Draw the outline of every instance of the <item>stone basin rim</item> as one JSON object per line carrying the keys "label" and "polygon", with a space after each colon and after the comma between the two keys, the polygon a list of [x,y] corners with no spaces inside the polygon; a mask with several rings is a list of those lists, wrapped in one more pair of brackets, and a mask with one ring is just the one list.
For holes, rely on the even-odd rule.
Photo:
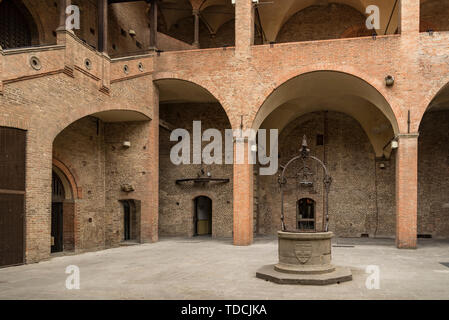
{"label": "stone basin rim", "polygon": [[278,231],[278,237],[282,239],[286,239],[305,240],[313,240],[326,239],[330,239],[334,236],[333,232],[302,232],[282,231]]}

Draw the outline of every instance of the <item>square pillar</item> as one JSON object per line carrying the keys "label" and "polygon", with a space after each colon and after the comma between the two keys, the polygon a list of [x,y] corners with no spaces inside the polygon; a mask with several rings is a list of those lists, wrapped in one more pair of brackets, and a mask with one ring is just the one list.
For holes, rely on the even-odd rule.
{"label": "square pillar", "polygon": [[108,0],[97,0],[98,14],[98,51],[107,54],[108,46]]}
{"label": "square pillar", "polygon": [[156,86],[152,84],[153,89],[152,92],[152,117],[149,126],[148,144],[146,150],[147,175],[148,179],[146,182],[148,187],[148,191],[142,204],[145,206],[145,210],[142,206],[141,214],[140,235],[141,243],[150,242],[154,242],[158,241],[158,226],[159,204],[159,92]]}
{"label": "square pillar", "polygon": [[157,0],[152,0],[148,3],[150,3],[150,9],[149,13],[150,23],[150,50],[157,50],[157,41],[158,11],[158,7]]}
{"label": "square pillar", "polygon": [[400,34],[405,35],[418,34],[420,27],[420,0],[401,0],[400,7]]}
{"label": "square pillar", "polygon": [[59,12],[59,25],[57,29],[56,28],[57,38],[57,44],[66,44],[66,37],[65,32],[67,31],[66,28],[66,21],[67,17],[66,10],[68,6],[71,6],[71,0],[59,0],[58,6]]}
{"label": "square pillar", "polygon": [[200,48],[199,39],[199,22],[200,24],[199,15],[200,13],[198,9],[193,9],[194,23],[194,39],[193,46],[196,48]]}
{"label": "square pillar", "polygon": [[236,0],[235,11],[235,39],[236,55],[245,57],[250,55],[251,46],[253,45],[254,41],[254,9],[253,5],[252,0]]}
{"label": "square pillar", "polygon": [[[253,240],[253,166],[249,164],[248,153],[248,139],[244,138],[236,138],[234,144],[233,191],[233,229],[234,245],[244,246],[252,244]],[[244,152],[243,161],[237,161],[237,150],[241,150]]]}
{"label": "square pillar", "polygon": [[418,183],[418,134],[398,134],[399,144],[396,156],[396,244],[398,248],[417,248],[417,237]]}

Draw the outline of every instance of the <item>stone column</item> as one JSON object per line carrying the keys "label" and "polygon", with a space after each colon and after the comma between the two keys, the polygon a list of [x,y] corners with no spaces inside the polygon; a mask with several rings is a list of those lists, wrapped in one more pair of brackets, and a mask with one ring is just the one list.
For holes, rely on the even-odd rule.
{"label": "stone column", "polygon": [[59,12],[59,25],[57,29],[56,28],[57,36],[57,44],[65,44],[66,42],[65,32],[66,30],[66,19],[67,17],[66,12],[66,8],[71,5],[71,0],[59,0],[58,6]]}
{"label": "stone column", "polygon": [[200,13],[198,9],[193,9],[194,23],[194,39],[193,46],[197,48],[201,47],[200,46],[199,41],[199,13]]}
{"label": "stone column", "polygon": [[396,244],[398,248],[416,248],[417,244],[417,213],[418,207],[417,203],[418,199],[418,134],[399,134],[399,145],[396,156]]}
{"label": "stone column", "polygon": [[66,8],[71,5],[71,0],[59,0],[58,8],[59,10],[59,25],[57,31],[64,30],[66,29]]}
{"label": "stone column", "polygon": [[400,31],[402,35],[415,34],[419,33],[420,21],[420,0],[401,0],[400,7]]}
{"label": "stone column", "polygon": [[149,12],[150,18],[150,49],[152,50],[156,50],[157,48],[157,32],[158,16],[158,12],[157,1],[155,0],[151,0],[150,3],[150,14]]}
{"label": "stone column", "polygon": [[[234,144],[233,194],[233,229],[234,245],[239,245],[243,246],[252,244],[253,240],[253,168],[248,160],[248,140],[245,138],[236,138]],[[241,150],[244,152],[243,161],[238,161],[237,156],[237,150]]]}
{"label": "stone column", "polygon": [[251,51],[251,47],[254,42],[254,10],[252,0],[236,0],[235,13],[235,39],[236,55],[239,56],[246,57],[250,55]]}
{"label": "stone column", "polygon": [[98,20],[98,51],[107,54],[108,46],[108,0],[97,0]]}

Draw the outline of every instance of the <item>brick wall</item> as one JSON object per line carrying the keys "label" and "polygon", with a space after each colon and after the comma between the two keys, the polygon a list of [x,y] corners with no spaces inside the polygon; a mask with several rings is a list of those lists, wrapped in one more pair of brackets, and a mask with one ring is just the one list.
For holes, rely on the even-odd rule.
{"label": "brick wall", "polygon": [[[316,112],[301,117],[291,122],[280,134],[280,164],[286,164],[293,156],[298,154],[303,135],[307,135],[311,154],[322,160],[327,159],[327,165],[329,172],[333,179],[329,196],[329,206],[330,230],[334,232],[339,236],[350,237],[359,236],[364,233],[372,235],[394,237],[395,232],[394,169],[394,159],[380,161],[376,161],[375,154],[366,134],[356,120],[342,113],[327,112],[328,131],[325,146],[317,146],[316,141],[317,134],[324,134],[325,112]],[[294,177],[302,166],[302,161],[296,161],[286,173],[290,181],[284,189],[284,200],[285,220],[287,228],[295,228],[296,222],[296,201],[302,198],[310,198],[316,201],[316,211],[317,231],[322,230],[323,205],[324,190],[322,181],[323,175],[321,167],[312,161],[306,163],[315,175],[313,188],[297,187]],[[259,176],[259,232],[266,234],[275,234],[280,228],[280,194],[277,182],[278,176]],[[380,169],[380,163],[385,164],[385,169]]]}
{"label": "brick wall", "polygon": [[[160,188],[159,231],[160,235],[192,236],[194,232],[193,218],[194,212],[194,199],[198,196],[206,196],[212,199],[212,236],[217,237],[231,237],[233,225],[232,210],[232,191],[233,181],[232,165],[199,165],[195,164],[175,166],[170,160],[170,149],[178,142],[170,142],[170,131],[160,128]],[[183,128],[192,133],[193,120],[202,121],[202,131],[211,128],[215,128],[223,132],[224,139],[224,129],[230,129],[230,124],[220,104],[162,104],[160,118],[169,123],[175,128]],[[188,178],[196,178],[202,167],[207,172],[211,172],[213,178],[223,178],[230,179],[230,183],[222,184],[211,183],[202,185],[189,183],[177,185],[174,180]],[[203,142],[203,147],[209,143]]]}
{"label": "brick wall", "polygon": [[[105,210],[106,246],[117,246],[124,238],[124,212],[123,205],[119,200],[124,200],[143,201],[147,201],[151,193],[146,184],[147,180],[151,177],[152,173],[148,171],[147,165],[150,161],[148,154],[152,142],[149,138],[149,122],[119,122],[105,124],[105,175],[106,201]],[[132,186],[135,190],[131,192],[125,192],[120,188],[126,184]],[[144,212],[137,210],[137,218],[142,215],[148,214],[148,208],[144,207]],[[134,229],[139,231],[141,227],[141,222],[138,218]],[[126,148],[122,146],[125,141],[131,142],[131,148]],[[135,239],[139,242],[143,242],[140,236],[140,232],[137,232]]]}
{"label": "brick wall", "polygon": [[[126,200],[130,199],[140,201],[147,198],[149,191],[146,187],[145,182],[151,176],[151,172],[147,172],[146,165],[148,159],[146,151],[148,147],[149,122],[104,123],[96,118],[92,117],[86,117],[72,124],[61,132],[54,141],[53,150],[54,157],[64,163],[77,177],[76,183],[82,188],[83,198],[76,201],[76,219],[79,232],[77,236],[78,242],[76,246],[77,251],[91,250],[114,246],[118,245],[123,239],[123,206],[120,200]],[[120,189],[125,184],[133,185],[135,191],[127,193]],[[129,149],[123,147],[123,141],[130,141],[132,145]],[[70,223],[70,220],[64,222]]]}
{"label": "brick wall", "polygon": [[424,117],[420,127],[418,166],[418,234],[430,234],[437,238],[449,238],[449,181],[448,177],[449,153],[449,139],[448,135],[449,111],[428,112]]}
{"label": "brick wall", "polygon": [[339,38],[349,28],[355,26],[364,26],[366,17],[355,9],[349,6],[340,4],[333,3],[327,6],[321,6],[317,5],[309,7],[296,13],[283,25],[278,34],[276,42],[288,42],[333,39]]}

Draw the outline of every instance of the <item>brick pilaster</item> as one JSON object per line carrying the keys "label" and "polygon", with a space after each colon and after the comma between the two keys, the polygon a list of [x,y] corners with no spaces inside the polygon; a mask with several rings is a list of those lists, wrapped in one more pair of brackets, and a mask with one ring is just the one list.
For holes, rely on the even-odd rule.
{"label": "brick pilaster", "polygon": [[158,225],[159,203],[159,93],[157,88],[153,83],[153,97],[152,102],[153,114],[150,123],[148,141],[146,151],[147,151],[148,179],[148,192],[143,203],[145,207],[142,207],[141,226],[141,242],[154,242],[158,241]]}
{"label": "brick pilaster", "polygon": [[415,34],[419,33],[420,21],[420,0],[401,0],[400,9],[400,31],[402,35],[406,35]]}
{"label": "brick pilaster", "polygon": [[[236,138],[234,145],[234,166],[233,205],[233,229],[234,245],[250,245],[253,241],[253,169],[248,160],[248,141],[243,138]],[[238,149],[244,150],[244,159],[243,163],[237,163],[237,159],[236,150],[240,150]]]}
{"label": "brick pilaster", "polygon": [[398,248],[416,248],[417,244],[417,207],[418,197],[418,134],[399,134],[399,146],[396,157],[396,244]]}
{"label": "brick pilaster", "polygon": [[235,40],[236,54],[237,56],[246,57],[250,55],[251,46],[254,41],[254,12],[253,7],[252,0],[236,0],[235,13]]}

